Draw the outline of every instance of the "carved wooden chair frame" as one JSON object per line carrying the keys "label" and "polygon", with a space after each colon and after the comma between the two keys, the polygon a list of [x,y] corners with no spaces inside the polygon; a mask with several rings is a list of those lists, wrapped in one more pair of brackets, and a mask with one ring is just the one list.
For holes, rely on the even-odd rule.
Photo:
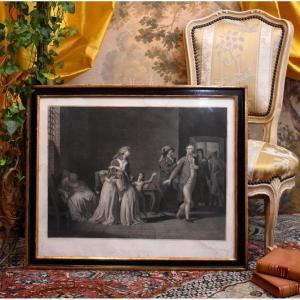
{"label": "carved wooden chair frame", "polygon": [[[202,28],[224,19],[243,21],[255,18],[271,26],[280,28],[282,32],[279,46],[279,50],[276,58],[272,81],[271,94],[268,110],[265,114],[251,113],[248,114],[248,122],[262,125],[264,129],[263,141],[273,144],[277,144],[277,133],[278,123],[282,107],[285,78],[293,32],[293,26],[289,21],[276,18],[265,12],[258,10],[253,10],[242,12],[223,10],[198,20],[192,20],[187,25],[184,33],[184,37],[186,52],[186,60],[188,72],[188,80],[189,84],[194,85],[200,84],[199,73],[201,67],[197,59],[197,51],[195,46],[194,33],[197,28]],[[275,176],[270,182],[248,183],[248,197],[265,197],[265,252],[274,245],[274,230],[277,220],[280,199],[284,191],[294,188],[295,182],[295,177],[285,178],[279,178]]]}

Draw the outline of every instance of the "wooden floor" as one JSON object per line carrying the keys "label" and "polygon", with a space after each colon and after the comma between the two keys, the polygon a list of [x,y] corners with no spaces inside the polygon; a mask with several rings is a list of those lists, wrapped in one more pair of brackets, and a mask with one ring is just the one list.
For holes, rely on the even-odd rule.
{"label": "wooden floor", "polygon": [[225,217],[224,213],[217,212],[206,210],[208,211],[198,211],[191,213],[192,223],[187,222],[183,219],[176,219],[175,214],[169,213],[148,213],[144,223],[129,226],[115,225],[108,225],[96,224],[87,222],[83,223],[76,223],[72,224],[71,229],[67,232],[62,231],[50,234],[49,237],[70,237],[117,238],[128,238],[163,239],[180,239],[213,240],[225,240]]}

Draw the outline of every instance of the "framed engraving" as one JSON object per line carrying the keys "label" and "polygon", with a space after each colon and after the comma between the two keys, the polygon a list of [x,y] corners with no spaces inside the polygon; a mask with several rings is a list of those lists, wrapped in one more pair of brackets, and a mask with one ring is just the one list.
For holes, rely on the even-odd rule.
{"label": "framed engraving", "polygon": [[35,267],[67,267],[133,269],[151,268],[162,269],[244,269],[247,262],[247,213],[246,150],[247,114],[245,103],[245,88],[194,87],[190,86],[157,87],[141,86],[69,86],[51,87],[37,86],[28,107],[27,208],[27,265]]}

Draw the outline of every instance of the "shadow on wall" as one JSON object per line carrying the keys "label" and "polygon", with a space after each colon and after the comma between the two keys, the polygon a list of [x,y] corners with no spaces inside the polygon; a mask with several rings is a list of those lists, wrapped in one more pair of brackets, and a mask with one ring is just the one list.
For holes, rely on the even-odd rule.
{"label": "shadow on wall", "polygon": [[[168,144],[172,146],[179,157],[185,154],[185,148],[191,136],[201,136],[206,135],[226,137],[226,109],[219,108],[210,113],[207,108],[195,109],[181,109],[180,114],[176,108],[165,109],[161,108],[85,108],[61,108],[61,114],[60,149],[63,168],[79,174],[79,176],[93,188],[95,171],[107,169],[113,157],[121,146],[127,145],[131,147],[131,172],[135,177],[140,171],[144,172],[146,177],[158,170],[158,161],[161,155],[161,148]],[[216,126],[216,119],[220,120]]]}

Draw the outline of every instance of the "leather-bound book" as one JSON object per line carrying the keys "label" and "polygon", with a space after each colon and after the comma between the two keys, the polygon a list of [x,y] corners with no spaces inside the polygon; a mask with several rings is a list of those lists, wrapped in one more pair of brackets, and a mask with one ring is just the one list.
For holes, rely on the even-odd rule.
{"label": "leather-bound book", "polygon": [[257,262],[256,266],[256,270],[261,273],[264,273],[300,282],[300,250],[286,249],[280,248],[276,248],[259,260]]}
{"label": "leather-bound book", "polygon": [[280,298],[288,297],[300,294],[300,284],[299,282],[286,279],[266,274],[260,273],[254,270],[252,276],[252,282],[264,289],[274,296]]}

